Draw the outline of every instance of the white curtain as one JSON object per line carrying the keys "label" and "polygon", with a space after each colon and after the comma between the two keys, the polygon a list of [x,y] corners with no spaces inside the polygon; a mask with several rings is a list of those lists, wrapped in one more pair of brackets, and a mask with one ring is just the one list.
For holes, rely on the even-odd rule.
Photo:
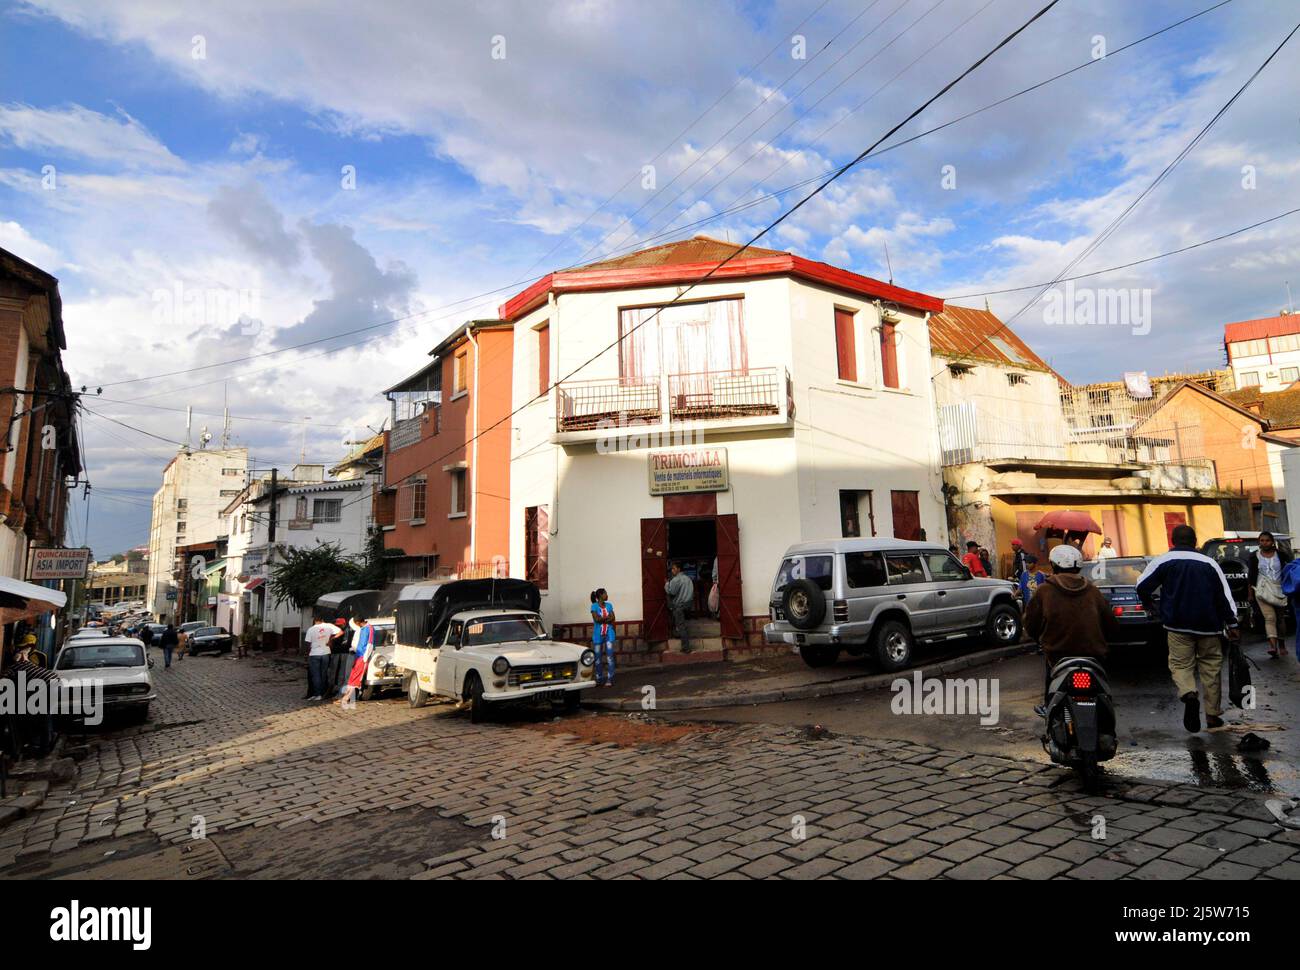
{"label": "white curtain", "polygon": [[639,308],[620,311],[620,375],[626,382],[656,378],[663,371],[670,375],[739,372],[747,372],[748,362],[743,317],[743,302],[740,298],[658,308]]}

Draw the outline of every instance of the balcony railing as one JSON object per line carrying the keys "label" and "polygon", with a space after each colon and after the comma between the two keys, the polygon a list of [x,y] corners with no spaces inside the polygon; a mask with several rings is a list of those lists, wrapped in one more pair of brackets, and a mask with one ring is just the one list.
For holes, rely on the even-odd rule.
{"label": "balcony railing", "polygon": [[780,368],[752,368],[744,371],[716,371],[669,375],[658,378],[630,380],[617,378],[566,383],[557,388],[557,432],[585,431],[636,424],[661,424],[781,416],[788,407],[788,376]]}

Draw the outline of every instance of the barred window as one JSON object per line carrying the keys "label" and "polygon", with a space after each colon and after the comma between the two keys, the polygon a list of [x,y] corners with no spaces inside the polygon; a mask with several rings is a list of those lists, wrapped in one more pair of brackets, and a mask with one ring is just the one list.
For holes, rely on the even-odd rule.
{"label": "barred window", "polygon": [[316,523],[336,523],[341,521],[342,499],[314,499],[312,510],[312,520]]}

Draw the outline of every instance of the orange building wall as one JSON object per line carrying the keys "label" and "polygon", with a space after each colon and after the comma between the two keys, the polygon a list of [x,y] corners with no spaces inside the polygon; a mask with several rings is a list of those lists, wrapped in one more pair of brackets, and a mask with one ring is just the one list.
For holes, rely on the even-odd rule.
{"label": "orange building wall", "polygon": [[[471,443],[475,419],[471,408],[478,407],[480,432],[509,414],[513,341],[510,329],[475,331],[480,357],[476,369],[474,345],[467,339],[445,352],[442,362],[443,401],[437,430],[432,411],[426,415],[420,443],[390,452],[385,434],[386,485],[397,487],[414,473],[427,476],[425,521],[421,525],[402,520],[403,499],[398,494],[395,527],[385,537],[386,549],[400,549],[407,556],[438,555],[440,571],[456,570],[469,561],[485,562],[508,555],[509,469],[509,421],[479,438],[476,468]],[[452,475],[445,469],[463,462],[467,464],[467,495],[464,517],[450,518]],[[463,395],[454,394],[454,358],[463,349],[466,354],[467,390]],[[471,528],[478,530],[472,544]]]}
{"label": "orange building wall", "polygon": [[1267,441],[1259,437],[1260,425],[1237,411],[1188,388],[1183,388],[1175,393],[1146,424],[1152,430],[1166,431],[1175,427],[1200,427],[1203,456],[1213,460],[1219,487],[1250,498],[1252,502],[1276,499],[1269,462]]}

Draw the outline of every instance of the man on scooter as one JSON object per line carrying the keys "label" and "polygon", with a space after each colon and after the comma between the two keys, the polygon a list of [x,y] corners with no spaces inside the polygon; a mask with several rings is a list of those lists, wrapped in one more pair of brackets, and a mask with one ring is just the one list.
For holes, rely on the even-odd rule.
{"label": "man on scooter", "polygon": [[[1117,636],[1119,627],[1103,594],[1081,574],[1083,555],[1077,547],[1064,543],[1052,549],[1049,559],[1054,574],[1040,585],[1030,601],[1025,616],[1025,629],[1029,636],[1038,640],[1046,661],[1045,692],[1053,666],[1066,657],[1083,656],[1104,660],[1108,651],[1108,639]],[[1038,716],[1046,716],[1045,703],[1034,707]]]}

